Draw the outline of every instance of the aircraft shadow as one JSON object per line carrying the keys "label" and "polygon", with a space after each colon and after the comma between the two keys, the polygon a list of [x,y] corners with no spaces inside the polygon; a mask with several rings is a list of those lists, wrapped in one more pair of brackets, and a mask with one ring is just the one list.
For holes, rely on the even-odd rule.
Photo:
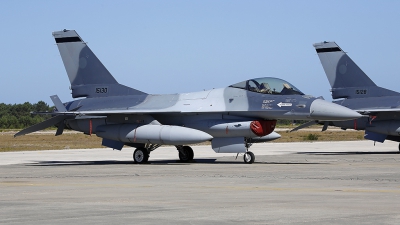
{"label": "aircraft shadow", "polygon": [[[178,160],[151,160],[147,163],[141,164],[136,164],[131,160],[124,161],[110,160],[86,161],[37,161],[39,162],[24,164],[27,166],[66,166],[99,165],[139,165],[137,166],[146,165],[179,165],[202,164],[246,164],[242,160],[228,161],[218,161],[217,159],[213,159],[196,159],[190,162],[181,162]],[[280,164],[285,165],[318,164],[328,164],[326,163],[322,163],[300,162],[284,162],[256,161],[252,164]]]}
{"label": "aircraft shadow", "polygon": [[[136,164],[131,160],[122,161],[114,160],[108,160],[86,161],[40,161],[33,163],[25,164],[28,166],[69,166],[90,165],[149,165],[153,164],[157,165],[170,164],[181,165],[204,163],[204,164],[209,163],[215,163],[216,159],[196,159],[190,162],[181,162],[178,160],[149,160],[149,162],[142,164]],[[239,163],[237,162],[231,162],[234,163]]]}
{"label": "aircraft shadow", "polygon": [[387,151],[385,152],[297,152],[296,154],[316,155],[385,155],[396,154],[400,154],[400,151]]}
{"label": "aircraft shadow", "polygon": [[25,165],[30,166],[68,166],[87,165],[122,165],[133,164],[133,162],[131,161],[126,161],[108,160],[102,160],[98,161],[40,161],[32,163],[25,164]]}

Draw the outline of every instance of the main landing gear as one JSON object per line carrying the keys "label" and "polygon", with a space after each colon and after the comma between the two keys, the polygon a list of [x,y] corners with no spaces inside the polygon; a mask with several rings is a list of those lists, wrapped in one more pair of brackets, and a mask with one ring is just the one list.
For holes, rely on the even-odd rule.
{"label": "main landing gear", "polygon": [[156,149],[162,145],[154,144],[147,144],[143,146],[145,147],[137,147],[133,154],[133,159],[136,164],[140,164],[147,163],[150,156],[150,152]]}
{"label": "main landing gear", "polygon": [[[143,147],[137,147],[133,154],[133,159],[136,164],[140,164],[147,163],[150,156],[150,152],[151,152],[162,145],[151,144],[147,144]],[[192,148],[189,146],[184,146],[178,145],[180,146],[176,146],[176,147],[179,152],[179,158],[181,162],[188,162],[192,161],[194,157],[194,153]]]}
{"label": "main landing gear", "polygon": [[[162,145],[151,144],[147,144],[143,146],[145,147],[137,147],[133,154],[133,159],[136,164],[140,164],[147,163],[149,159],[150,155],[151,152],[157,148],[161,146]],[[179,158],[181,162],[190,162],[194,159],[194,154],[193,150],[190,146],[186,146],[178,145],[179,146],[175,146],[178,151]],[[243,157],[244,163],[249,164],[250,164],[254,163],[255,159],[255,154],[248,150],[248,148],[253,144],[246,142],[246,147],[247,149]],[[399,144],[399,148],[400,150],[400,146]],[[238,155],[240,154],[239,152]]]}
{"label": "main landing gear", "polygon": [[194,153],[191,147],[189,146],[176,146],[176,147],[179,152],[179,158],[181,162],[188,162],[192,161],[194,157]]}
{"label": "main landing gear", "polygon": [[133,156],[133,158],[135,163],[140,164],[148,162],[149,156],[150,155],[148,150],[145,148],[138,148],[134,151]]}

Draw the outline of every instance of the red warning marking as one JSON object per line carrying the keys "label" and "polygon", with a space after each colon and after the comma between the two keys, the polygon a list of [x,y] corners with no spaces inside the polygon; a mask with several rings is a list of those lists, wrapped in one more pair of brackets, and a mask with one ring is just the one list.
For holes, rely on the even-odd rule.
{"label": "red warning marking", "polygon": [[89,134],[91,137],[92,133],[92,121],[90,118],[89,123]]}
{"label": "red warning marking", "polygon": [[378,116],[370,116],[370,123],[371,125],[372,121]]}

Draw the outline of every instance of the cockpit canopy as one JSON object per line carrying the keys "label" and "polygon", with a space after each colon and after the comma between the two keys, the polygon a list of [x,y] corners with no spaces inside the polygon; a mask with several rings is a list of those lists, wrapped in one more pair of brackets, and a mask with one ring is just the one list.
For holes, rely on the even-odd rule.
{"label": "cockpit canopy", "polygon": [[278,78],[268,77],[262,77],[264,78],[260,78],[252,79],[248,80],[231,85],[229,87],[244,89],[250,91],[264,94],[285,95],[304,95],[301,91],[287,81]]}

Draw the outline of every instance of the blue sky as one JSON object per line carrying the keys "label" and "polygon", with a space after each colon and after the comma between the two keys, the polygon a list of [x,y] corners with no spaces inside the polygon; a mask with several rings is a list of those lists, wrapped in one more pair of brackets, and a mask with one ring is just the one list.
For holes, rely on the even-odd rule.
{"label": "blue sky", "polygon": [[268,76],[277,77],[287,80],[305,93],[330,99],[330,87],[312,43],[324,41],[336,41],[376,84],[389,89],[399,91],[400,39],[400,1],[236,1],[230,0],[174,1],[73,1],[14,1],[2,0],[0,6],[1,36],[0,73],[2,78],[0,102],[11,104],[43,100],[51,105],[50,95],[58,94],[62,101],[71,101],[69,82],[56,45],[51,32],[64,29],[75,29],[92,50],[120,83],[148,93],[165,94],[196,91],[222,87],[247,79]]}

